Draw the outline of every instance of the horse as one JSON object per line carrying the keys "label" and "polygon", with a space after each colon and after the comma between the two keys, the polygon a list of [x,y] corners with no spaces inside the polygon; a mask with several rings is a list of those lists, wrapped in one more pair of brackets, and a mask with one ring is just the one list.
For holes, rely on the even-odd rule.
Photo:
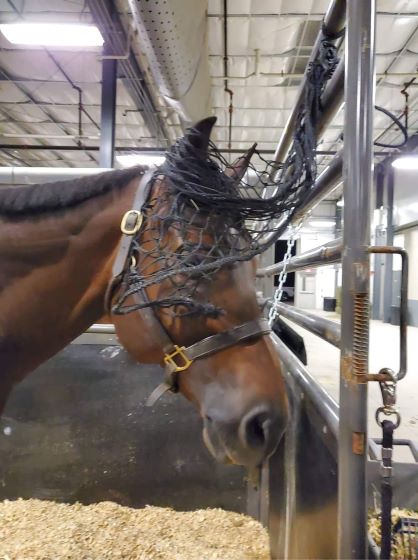
{"label": "horse", "polygon": [[[109,313],[120,342],[137,362],[166,365],[170,389],[177,390],[196,407],[203,424],[203,439],[210,453],[217,461],[253,467],[260,465],[278,446],[288,421],[288,403],[279,360],[256,299],[254,262],[244,261],[222,267],[196,290],[195,298],[214,309],[222,309],[222,313],[188,314],[169,313],[176,306],[153,307],[153,303],[169,294],[175,280],[186,285],[188,281],[181,276],[145,287],[140,294],[130,294],[126,301],[134,304],[146,300],[149,305],[137,305],[137,310],[122,314],[116,313],[114,303],[126,287],[124,277],[127,267],[140,276],[148,266],[158,270],[165,265],[157,258],[151,265],[146,259],[127,259],[126,247],[141,234],[141,245],[157,243],[151,225],[156,216],[165,216],[171,196],[169,181],[158,169],[149,181],[145,167],[134,167],[61,182],[19,187],[9,187],[0,191],[0,414],[13,387],[39,365],[62,349],[91,325]],[[215,118],[209,117],[199,122],[184,135],[205,159]],[[167,221],[158,242],[161,251],[176,251],[185,244],[184,234]],[[242,156],[226,173],[237,183],[245,171],[250,158]],[[182,211],[195,213],[197,220],[222,220],[222,216],[210,217],[195,204],[195,208],[186,206]],[[149,207],[144,215],[134,206],[141,197]],[[211,251],[211,236],[206,234],[203,251]]]}

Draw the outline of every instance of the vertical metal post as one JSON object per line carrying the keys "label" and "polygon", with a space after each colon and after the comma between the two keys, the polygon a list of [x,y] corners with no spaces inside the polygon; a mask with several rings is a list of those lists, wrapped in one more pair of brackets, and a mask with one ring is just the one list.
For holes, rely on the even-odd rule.
{"label": "vertical metal post", "polygon": [[[393,245],[394,241],[394,228],[393,221],[394,199],[394,171],[390,161],[386,166],[386,213],[387,217],[386,238],[385,245]],[[385,256],[384,275],[383,311],[383,322],[388,323],[391,321],[391,309],[393,301],[393,255],[389,254]]]}
{"label": "vertical metal post", "polygon": [[[340,239],[342,236],[342,207],[336,206],[336,211],[335,216],[336,220],[335,231],[335,239]],[[340,263],[334,264],[334,272],[335,276],[334,281],[334,296],[337,300],[338,290],[338,280],[340,267]]]}
{"label": "vertical metal post", "polygon": [[367,389],[369,317],[369,257],[367,250],[370,240],[370,194],[372,182],[372,141],[374,94],[374,60],[375,0],[350,0],[347,5],[345,95],[344,158],[344,245],[342,265],[343,278],[342,291],[342,314],[340,380],[340,408],[338,470],[338,558],[343,559],[367,558],[367,488],[366,477],[367,455]]}
{"label": "vertical metal post", "polygon": [[[380,218],[378,223],[375,228],[375,238],[374,245],[379,246],[386,245],[386,220],[385,216],[382,216],[384,203],[383,199],[385,174],[385,165],[379,164],[375,169],[375,210],[379,212]],[[384,257],[383,255],[376,253],[374,257],[373,295],[372,308],[372,319],[382,319],[382,302],[383,288],[382,276]]]}
{"label": "vertical metal post", "polygon": [[[100,147],[99,159],[100,167],[105,168],[112,168],[114,163],[115,127],[116,99],[117,69],[117,60],[113,59],[102,59],[102,84],[101,107],[101,124]],[[109,49],[105,46],[102,52],[106,55]]]}

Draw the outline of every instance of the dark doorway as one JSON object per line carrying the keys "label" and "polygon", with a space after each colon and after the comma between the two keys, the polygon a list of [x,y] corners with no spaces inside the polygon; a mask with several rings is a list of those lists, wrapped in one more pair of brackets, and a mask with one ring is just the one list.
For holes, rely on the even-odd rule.
{"label": "dark doorway", "polygon": [[[284,284],[284,288],[282,298],[282,302],[292,303],[294,302],[295,280],[295,273],[290,271],[287,275],[286,280]],[[275,263],[281,262],[284,258],[285,254],[287,250],[287,240],[278,240],[275,245]],[[279,279],[279,275],[275,275],[274,280],[274,286],[278,286]],[[296,256],[296,242],[292,248],[292,256]]]}

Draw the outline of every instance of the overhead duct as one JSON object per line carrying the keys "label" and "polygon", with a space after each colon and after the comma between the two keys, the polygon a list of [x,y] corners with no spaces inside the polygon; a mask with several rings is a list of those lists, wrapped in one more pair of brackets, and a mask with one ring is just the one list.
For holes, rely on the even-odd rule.
{"label": "overhead duct", "polygon": [[211,114],[210,82],[207,41],[207,0],[154,0],[150,3],[139,0],[128,0],[133,19],[132,24],[138,33],[139,46],[146,58],[160,95],[175,109],[184,124],[196,121]]}

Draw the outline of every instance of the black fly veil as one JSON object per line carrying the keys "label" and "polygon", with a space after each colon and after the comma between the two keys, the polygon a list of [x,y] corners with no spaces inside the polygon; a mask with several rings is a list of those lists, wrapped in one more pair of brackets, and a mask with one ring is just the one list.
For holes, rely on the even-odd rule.
{"label": "black fly veil", "polygon": [[[248,261],[274,244],[283,232],[283,224],[288,223],[311,189],[316,179],[315,146],[315,124],[320,112],[320,96],[338,61],[334,45],[323,40],[319,57],[311,66],[308,73],[309,85],[304,102],[301,107],[289,156],[284,163],[273,168],[269,162],[261,173],[248,163],[255,146],[233,166],[229,165],[208,138],[217,118],[211,117],[199,122],[174,144],[166,154],[165,163],[154,172],[152,193],[143,211],[145,217],[143,228],[131,245],[131,256],[138,265],[127,271],[123,290],[111,310],[115,313],[125,313],[146,306],[157,306],[178,314],[201,313],[214,316],[220,311],[198,296],[199,286],[209,281],[220,269],[239,261]],[[128,306],[125,299],[132,294],[163,282],[170,287],[161,298]],[[169,229],[181,242],[172,247],[167,239]],[[243,181],[244,172],[250,166],[253,180]],[[161,176],[164,176],[164,189],[156,189]],[[158,190],[158,199],[153,193]]]}

